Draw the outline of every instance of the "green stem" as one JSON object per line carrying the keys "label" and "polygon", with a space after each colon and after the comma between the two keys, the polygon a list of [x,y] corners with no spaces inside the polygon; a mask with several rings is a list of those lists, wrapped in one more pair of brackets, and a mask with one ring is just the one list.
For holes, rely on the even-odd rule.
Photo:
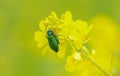
{"label": "green stem", "polygon": [[113,76],[111,74],[104,70],[101,66],[96,63],[94,59],[88,56],[86,52],[87,50],[85,46],[83,46],[83,50],[82,54],[93,64],[102,72],[107,76]]}

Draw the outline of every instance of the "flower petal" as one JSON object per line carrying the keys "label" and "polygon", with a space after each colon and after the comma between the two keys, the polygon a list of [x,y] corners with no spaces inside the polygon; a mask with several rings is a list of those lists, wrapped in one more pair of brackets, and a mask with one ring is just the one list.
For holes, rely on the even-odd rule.
{"label": "flower petal", "polygon": [[46,42],[47,44],[47,40],[43,33],[44,32],[38,31],[36,32],[35,33],[34,37],[35,41],[37,41],[38,42],[37,47],[42,47]]}
{"label": "flower petal", "polygon": [[73,25],[74,25],[75,28],[73,29],[76,29],[77,32],[80,33],[81,36],[83,40],[84,41],[87,36],[88,32],[91,28],[90,27],[88,31],[88,26],[87,22],[79,20],[78,20],[76,21],[75,21]]}
{"label": "flower petal", "polygon": [[[66,31],[70,30],[70,28],[73,28],[71,26],[73,22],[72,17],[72,15],[70,11],[66,11],[65,14],[64,13],[61,17],[61,21],[63,21],[63,29],[67,30]],[[69,27],[69,28],[68,29],[68,27]]]}
{"label": "flower petal", "polygon": [[42,56],[43,55],[49,50],[51,51],[51,50],[48,44],[45,44],[44,48],[42,52]]}
{"label": "flower petal", "polygon": [[66,47],[67,45],[65,41],[63,42],[59,41],[61,42],[59,46],[59,52],[57,53],[59,57],[62,57],[60,58],[64,57],[66,51]]}
{"label": "flower petal", "polygon": [[70,56],[68,56],[66,61],[65,68],[68,72],[73,72],[74,71],[76,66],[75,65],[74,60],[72,55]]}
{"label": "flower petal", "polygon": [[60,58],[64,57],[65,53],[65,49],[67,48],[63,48],[61,51],[60,49],[58,53],[57,53],[59,57],[62,57]]}
{"label": "flower petal", "polygon": [[71,31],[70,35],[69,36],[70,42],[71,42],[75,45],[77,49],[80,49],[82,46],[82,42],[83,44],[82,38],[80,34],[81,33],[79,33],[75,31]]}
{"label": "flower petal", "polygon": [[39,24],[39,27],[41,31],[45,33],[46,31],[47,26],[45,22],[46,21],[41,20]]}

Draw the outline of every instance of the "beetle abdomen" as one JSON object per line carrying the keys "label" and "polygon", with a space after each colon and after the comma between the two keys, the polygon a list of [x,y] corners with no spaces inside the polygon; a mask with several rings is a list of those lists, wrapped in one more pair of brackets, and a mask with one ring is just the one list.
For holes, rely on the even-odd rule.
{"label": "beetle abdomen", "polygon": [[49,36],[47,37],[49,44],[50,48],[56,52],[58,52],[59,49],[57,40],[56,39],[54,36]]}

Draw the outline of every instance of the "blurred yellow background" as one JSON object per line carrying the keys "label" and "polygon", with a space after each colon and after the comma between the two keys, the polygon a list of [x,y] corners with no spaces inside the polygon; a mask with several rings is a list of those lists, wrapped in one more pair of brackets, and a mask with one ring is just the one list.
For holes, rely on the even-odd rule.
{"label": "blurred yellow background", "polygon": [[[73,14],[73,18],[74,20],[79,19],[87,21],[89,24],[93,24],[93,29],[90,34],[93,38],[90,42],[92,48],[95,49],[96,53],[95,58],[96,62],[102,66],[107,70],[111,72],[111,63],[112,52],[118,52],[120,49],[120,35],[120,0],[0,0],[0,76],[81,76],[104,76],[95,66],[91,65],[92,66],[86,66],[83,70],[85,71],[77,72],[70,73],[66,71],[65,71],[64,67],[65,63],[65,59],[64,58],[62,59],[57,56],[54,54],[48,54],[42,55],[41,53],[41,49],[36,47],[36,43],[34,40],[34,32],[39,29],[38,25],[40,20],[44,19],[47,16],[52,12],[50,11],[54,11],[58,14],[59,18],[61,14],[69,10]],[[120,68],[117,67],[118,72],[120,72]],[[115,64],[118,63],[116,60]],[[120,61],[118,57],[119,63]]]}

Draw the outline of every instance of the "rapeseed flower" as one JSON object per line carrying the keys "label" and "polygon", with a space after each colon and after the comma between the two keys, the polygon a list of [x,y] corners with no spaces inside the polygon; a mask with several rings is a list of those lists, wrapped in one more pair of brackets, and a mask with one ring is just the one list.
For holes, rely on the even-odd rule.
{"label": "rapeseed flower", "polygon": [[[35,34],[34,38],[37,43],[37,47],[42,48],[43,48],[43,54],[48,50],[52,50],[49,46],[49,44],[47,38],[47,32],[49,29],[53,31],[54,31],[55,34],[59,34],[60,32],[59,33],[60,29],[60,28],[62,21],[61,23],[60,19],[57,18],[59,17],[57,17],[55,12],[51,12],[51,15],[46,18],[44,19],[46,20],[41,20],[39,24],[39,28],[40,30],[35,32]],[[59,52],[61,49],[60,47]],[[64,49],[64,47],[61,48]]]}
{"label": "rapeseed flower", "polygon": [[[66,62],[65,69],[70,72],[76,70],[82,60],[81,51],[81,47],[82,49],[84,45],[89,39],[88,34],[92,27],[92,25],[89,26],[86,21],[79,20],[75,20],[75,22],[72,18],[72,13],[71,15],[70,11],[66,11],[64,14],[63,13],[59,19],[54,11],[53,13],[52,11],[51,15],[46,18],[44,19],[46,20],[41,20],[39,24],[39,31],[35,32],[35,41],[37,42],[37,46],[40,48],[43,48],[44,52],[42,53],[45,53],[45,51],[51,51],[51,50],[53,51],[50,47],[47,37],[47,32],[48,30],[52,30],[58,37],[59,43],[58,45],[59,49],[57,53],[59,57],[64,57],[66,51],[70,52],[71,55],[68,55]],[[71,48],[69,49],[68,50],[68,45]]]}
{"label": "rapeseed flower", "polygon": [[[43,54],[47,51],[51,52],[56,51],[53,53],[55,53],[60,57],[64,57],[65,53],[67,50],[67,55],[65,57],[67,57],[65,67],[66,71],[71,72],[75,71],[76,70],[80,71],[81,70],[81,66],[85,66],[87,67],[85,63],[87,62],[87,63],[91,62],[94,65],[102,72],[106,75],[109,76],[111,76],[111,74],[110,74],[103,69],[103,68],[98,65],[92,57],[91,54],[93,53],[94,55],[95,51],[90,48],[86,48],[86,43],[87,45],[88,40],[91,40],[90,39],[88,35],[92,27],[92,25],[88,25],[86,21],[78,20],[74,20],[72,19],[72,15],[70,11],[67,11],[63,14],[62,14],[60,18],[58,18],[55,12],[51,12],[51,15],[45,18],[45,20],[41,20],[39,24],[39,31],[36,31],[35,34],[34,38],[37,43],[37,47],[41,48],[43,50]],[[92,52],[88,50],[91,49],[92,51]],[[53,41],[50,41],[51,40]],[[86,74],[86,71],[85,72]]]}
{"label": "rapeseed flower", "polygon": [[76,51],[76,52],[71,55],[67,57],[66,61],[65,68],[68,72],[72,72],[76,70],[77,69],[79,65],[82,60],[81,55],[81,53],[80,53]]}

